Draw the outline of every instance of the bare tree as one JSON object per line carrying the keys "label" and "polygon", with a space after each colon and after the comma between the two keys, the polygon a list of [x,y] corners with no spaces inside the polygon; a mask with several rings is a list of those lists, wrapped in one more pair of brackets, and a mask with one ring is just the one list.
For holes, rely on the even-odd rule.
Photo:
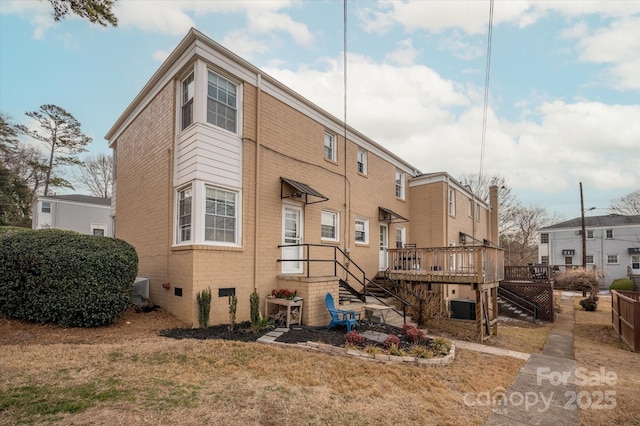
{"label": "bare tree", "polygon": [[640,215],[640,190],[636,190],[626,195],[612,201],[609,208],[610,208],[611,212],[623,215]]}
{"label": "bare tree", "polygon": [[46,167],[43,196],[49,195],[49,186],[74,188],[65,178],[57,177],[53,174],[54,167],[65,165],[77,165],[82,163],[77,159],[77,154],[86,151],[85,147],[93,140],[81,131],[81,125],[72,115],[62,108],[55,105],[45,104],[40,107],[39,111],[28,112],[24,114],[38,121],[41,131],[31,130],[23,125],[16,126],[18,131],[43,143],[49,148],[48,163]]}
{"label": "bare tree", "polygon": [[59,21],[70,13],[74,13],[82,18],[87,19],[92,23],[96,23],[103,26],[107,26],[109,24],[113,26],[117,26],[118,21],[112,10],[112,5],[118,0],[48,0],[54,9],[53,16],[55,21]]}
{"label": "bare tree", "polygon": [[95,156],[86,158],[75,177],[83,185],[88,188],[93,196],[104,198],[110,198],[113,180],[113,159],[110,155],[101,153]]}
{"label": "bare tree", "polygon": [[556,214],[550,215],[545,208],[534,205],[532,206],[514,208],[512,223],[510,230],[500,235],[501,245],[505,250],[505,265],[524,265],[537,262],[538,256],[538,230],[543,227],[550,225],[558,221],[560,216]]}

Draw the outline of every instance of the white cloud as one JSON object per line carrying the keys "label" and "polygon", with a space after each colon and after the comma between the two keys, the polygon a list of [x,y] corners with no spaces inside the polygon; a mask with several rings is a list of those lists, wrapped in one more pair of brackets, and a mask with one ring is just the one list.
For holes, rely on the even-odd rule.
{"label": "white cloud", "polygon": [[53,13],[51,5],[47,2],[35,0],[13,0],[9,1],[0,1],[0,14],[14,14],[30,21],[35,28],[33,35],[34,39],[40,40],[44,38],[45,32],[55,24],[52,13]]}
{"label": "white cloud", "polygon": [[406,65],[413,64],[418,56],[420,52],[414,48],[411,39],[406,39],[397,43],[397,48],[393,51],[386,54],[386,59],[397,64],[402,65]]}

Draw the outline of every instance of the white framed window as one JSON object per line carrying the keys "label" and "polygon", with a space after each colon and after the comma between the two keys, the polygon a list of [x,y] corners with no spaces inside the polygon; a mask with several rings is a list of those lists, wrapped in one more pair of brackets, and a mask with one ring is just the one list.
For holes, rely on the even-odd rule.
{"label": "white framed window", "polygon": [[325,241],[339,241],[339,213],[330,211],[323,210],[321,218],[321,239]]}
{"label": "white framed window", "polygon": [[449,215],[451,216],[455,216],[456,214],[456,199],[455,201],[456,194],[454,189],[450,187],[448,191],[448,207]]}
{"label": "white framed window", "polygon": [[357,157],[357,169],[358,173],[365,175],[367,174],[367,152],[363,150],[359,149],[358,148]]}
{"label": "white framed window", "polygon": [[632,269],[640,269],[640,255],[632,255],[631,258],[631,265]]}
{"label": "white framed window", "polygon": [[619,256],[616,254],[612,254],[614,255],[609,254],[608,256],[607,254],[607,264],[619,264]]}
{"label": "white framed window", "polygon": [[594,231],[592,230],[587,230],[586,233],[586,238],[589,239],[594,239]]}
{"label": "white framed window", "polygon": [[468,200],[468,217],[471,218],[473,217],[473,205],[472,200]]}
{"label": "white framed window", "polygon": [[236,84],[226,79],[211,71],[208,71],[207,113],[207,122],[221,128],[233,133],[237,133],[237,118],[238,114],[237,105],[237,96],[238,88]]}
{"label": "white framed window", "polygon": [[549,242],[549,234],[547,233],[541,233],[540,236],[540,240],[541,244],[548,244]]}
{"label": "white framed window", "polygon": [[41,212],[44,213],[51,213],[51,202],[45,202],[43,201],[41,205]]}
{"label": "white framed window", "polygon": [[213,187],[206,186],[205,191],[205,216],[204,239],[207,242],[211,242],[237,244],[237,226],[238,222],[237,217],[238,213],[237,204],[237,193]]}
{"label": "white framed window", "polygon": [[189,76],[182,81],[181,98],[181,130],[183,130],[193,123],[193,103],[195,89],[194,78],[194,74],[192,71]]}
{"label": "white framed window", "polygon": [[333,162],[337,161],[337,152],[336,139],[335,135],[325,132],[324,135],[324,158],[328,160]]}
{"label": "white framed window", "polygon": [[91,235],[96,236],[104,237],[106,235],[107,225],[105,224],[96,224],[92,223],[91,226]]}
{"label": "white framed window", "polygon": [[480,222],[481,218],[481,209],[479,204],[477,203],[475,203],[476,217],[476,221],[479,222]]}
{"label": "white framed window", "polygon": [[405,242],[405,234],[406,236],[405,228],[396,228],[396,248],[404,248]]}
{"label": "white framed window", "polygon": [[177,220],[177,243],[181,243],[190,242],[192,239],[192,188],[188,187],[178,191],[177,198],[178,202]]}
{"label": "white framed window", "polygon": [[607,229],[606,232],[606,238],[609,239],[613,239],[614,237],[614,230],[612,229]]}
{"label": "white framed window", "polygon": [[589,264],[594,264],[594,256],[592,255],[586,255],[586,263]]}
{"label": "white framed window", "polygon": [[404,199],[405,197],[405,192],[404,173],[397,171],[396,170],[395,177],[395,191],[396,197],[400,199]]}
{"label": "white framed window", "polygon": [[573,263],[573,257],[571,256],[565,256],[565,265],[572,265]]}
{"label": "white framed window", "polygon": [[369,219],[361,218],[355,218],[355,242],[362,244],[369,244]]}
{"label": "white framed window", "polygon": [[541,264],[546,265],[550,264],[549,263],[549,256],[541,256]]}

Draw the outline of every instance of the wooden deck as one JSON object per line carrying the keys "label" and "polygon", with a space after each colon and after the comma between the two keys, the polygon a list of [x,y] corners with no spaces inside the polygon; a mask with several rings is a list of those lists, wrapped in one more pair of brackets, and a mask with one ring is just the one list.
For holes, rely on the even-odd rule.
{"label": "wooden deck", "polygon": [[502,249],[485,246],[464,246],[460,247],[420,248],[389,249],[389,276],[394,279],[418,282],[468,284],[477,289],[478,285],[496,283],[504,279],[504,255]]}

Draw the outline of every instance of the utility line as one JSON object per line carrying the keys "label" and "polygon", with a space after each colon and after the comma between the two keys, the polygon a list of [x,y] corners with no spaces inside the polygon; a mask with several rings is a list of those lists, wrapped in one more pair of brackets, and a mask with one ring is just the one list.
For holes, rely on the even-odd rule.
{"label": "utility line", "polygon": [[480,162],[478,182],[482,182],[484,163],[484,157],[486,137],[486,128],[488,107],[490,72],[490,66],[492,39],[493,15],[494,5],[494,0],[490,0],[490,8],[489,17],[487,50],[486,65],[485,87],[484,94],[483,117],[481,143]]}

